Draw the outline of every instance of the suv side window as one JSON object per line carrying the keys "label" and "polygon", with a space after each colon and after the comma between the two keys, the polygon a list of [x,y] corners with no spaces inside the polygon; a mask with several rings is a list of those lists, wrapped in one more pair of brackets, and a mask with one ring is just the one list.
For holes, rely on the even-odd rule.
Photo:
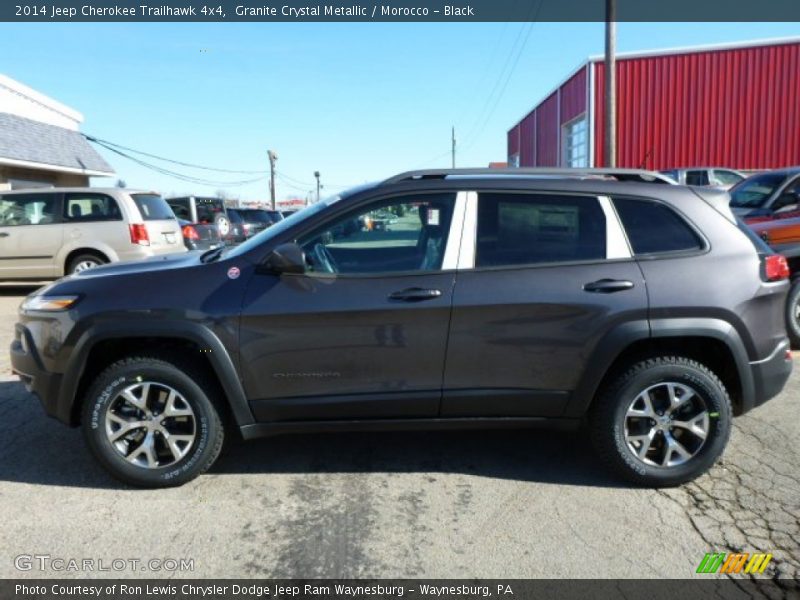
{"label": "suv side window", "polygon": [[64,204],[64,220],[70,222],[82,222],[113,221],[122,220],[122,215],[116,201],[108,195],[91,193],[66,193]]}
{"label": "suv side window", "polygon": [[0,196],[0,226],[39,225],[57,222],[55,211],[56,199],[55,194],[21,194]]}
{"label": "suv side window", "polygon": [[297,241],[306,254],[309,273],[369,274],[415,271],[435,271],[441,269],[456,197],[456,193],[432,193],[397,197],[369,204],[336,219]]}
{"label": "suv side window", "polygon": [[539,194],[483,193],[479,195],[476,255],[475,267],[500,266],[602,260],[606,258],[606,220],[605,215],[597,199],[592,197]]}
{"label": "suv side window", "polygon": [[635,255],[660,253],[698,251],[704,247],[704,243],[683,218],[670,208],[660,203],[646,200],[624,199],[616,198],[614,203],[627,234],[630,244]]}
{"label": "suv side window", "polygon": [[686,185],[690,185],[703,186],[709,185],[709,178],[707,170],[691,170],[686,172],[685,181]]}

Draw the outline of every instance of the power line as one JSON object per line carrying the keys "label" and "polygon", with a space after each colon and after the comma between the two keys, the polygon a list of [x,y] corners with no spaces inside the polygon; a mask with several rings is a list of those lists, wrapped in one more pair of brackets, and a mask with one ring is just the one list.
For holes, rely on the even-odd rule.
{"label": "power line", "polygon": [[[505,63],[491,92],[477,120],[476,125],[465,138],[464,150],[471,148],[493,115],[515,71],[524,50],[527,44],[542,7],[544,0],[539,0],[536,5],[532,5],[528,15],[531,20],[520,29]],[[498,94],[492,99],[501,81],[503,82]],[[481,116],[486,108],[490,109],[481,122]],[[506,68],[511,65],[506,76]],[[519,40],[522,40],[517,50]],[[513,63],[509,63],[513,58]]]}
{"label": "power line", "polygon": [[264,175],[269,173],[265,170],[256,170],[252,171],[244,170],[236,170],[216,168],[175,160],[138,150],[85,134],[82,134],[87,140],[106,147],[110,146],[125,151],[181,166],[210,171],[235,174],[259,174]]}
{"label": "power line", "polygon": [[105,144],[97,140],[92,140],[98,145],[143,167],[164,175],[184,181],[200,185],[225,187],[226,186],[237,186],[246,185],[262,181],[268,177],[266,175],[256,178],[246,180],[232,181],[227,181],[206,179],[173,171],[157,165],[139,159],[111,146]]}

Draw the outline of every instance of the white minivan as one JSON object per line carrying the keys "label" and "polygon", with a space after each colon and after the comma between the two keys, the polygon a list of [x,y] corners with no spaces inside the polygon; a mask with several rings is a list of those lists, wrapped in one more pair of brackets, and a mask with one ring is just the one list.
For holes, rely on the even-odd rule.
{"label": "white minivan", "polygon": [[110,262],[145,259],[149,257],[186,251],[180,227],[172,210],[163,198],[156,193],[115,188],[53,188],[0,192],[0,280],[52,279]]}

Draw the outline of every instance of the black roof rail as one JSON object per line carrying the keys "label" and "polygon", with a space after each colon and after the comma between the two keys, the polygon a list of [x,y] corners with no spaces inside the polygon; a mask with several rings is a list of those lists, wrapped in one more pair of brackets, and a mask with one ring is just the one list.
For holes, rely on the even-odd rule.
{"label": "black roof rail", "polygon": [[383,181],[382,186],[406,181],[428,179],[444,179],[448,177],[454,177],[485,176],[489,175],[498,176],[526,176],[531,177],[540,176],[563,177],[600,177],[604,176],[609,177],[620,176],[628,178],[638,178],[643,181],[652,180],[658,180],[668,184],[674,182],[666,175],[653,171],[638,169],[616,168],[562,168],[540,167],[523,167],[519,168],[467,168],[445,169],[430,169],[410,171],[393,176]]}

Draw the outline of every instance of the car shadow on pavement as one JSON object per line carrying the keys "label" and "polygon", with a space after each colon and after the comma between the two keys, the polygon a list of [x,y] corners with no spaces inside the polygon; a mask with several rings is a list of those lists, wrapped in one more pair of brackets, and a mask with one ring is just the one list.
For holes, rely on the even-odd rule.
{"label": "car shadow on pavement", "polygon": [[[234,440],[226,448],[211,472],[218,475],[237,474],[391,473],[447,474],[456,473],[476,476],[568,485],[618,487],[624,486],[600,468],[584,435],[578,432],[566,433],[535,429],[531,430],[491,430],[400,432],[372,432],[286,435],[246,442]],[[37,399],[18,382],[0,382],[0,481],[73,487],[118,488],[126,487],[108,476],[90,454],[79,430],[66,427],[45,415]]]}
{"label": "car shadow on pavement", "polygon": [[0,287],[0,297],[10,297],[8,296],[24,297],[30,294],[44,285],[44,283],[3,283]]}

